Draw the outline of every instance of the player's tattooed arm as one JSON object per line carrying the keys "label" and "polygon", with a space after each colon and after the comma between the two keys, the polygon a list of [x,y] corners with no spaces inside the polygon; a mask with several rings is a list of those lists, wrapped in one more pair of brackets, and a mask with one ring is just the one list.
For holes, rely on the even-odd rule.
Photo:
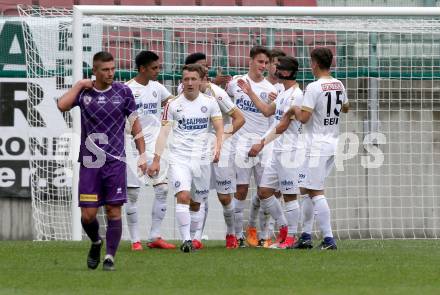
{"label": "player's tattooed arm", "polygon": [[164,124],[163,122],[162,128],[161,126],[160,132],[155,145],[155,151],[153,160],[152,164],[148,167],[147,173],[150,177],[154,177],[155,176],[159,173],[160,169],[160,159],[165,149],[168,137],[171,130],[171,124]]}
{"label": "player's tattooed arm", "polygon": [[60,111],[64,112],[70,110],[74,104],[77,97],[80,92],[84,89],[89,89],[93,87],[93,83],[92,80],[88,79],[84,79],[79,81],[58,100],[57,105]]}
{"label": "player's tattooed arm", "polygon": [[216,141],[214,153],[214,157],[213,162],[216,163],[219,161],[220,156],[220,152],[222,145],[224,129],[223,128],[223,121],[221,117],[219,118],[211,121],[214,128],[216,136]]}
{"label": "player's tattooed arm", "polygon": [[261,112],[265,117],[269,117],[275,114],[276,104],[272,101],[271,103],[267,103],[259,98],[254,91],[253,91],[251,86],[249,80],[244,81],[243,79],[239,79],[236,84],[241,88],[244,93],[248,95],[255,105]]}

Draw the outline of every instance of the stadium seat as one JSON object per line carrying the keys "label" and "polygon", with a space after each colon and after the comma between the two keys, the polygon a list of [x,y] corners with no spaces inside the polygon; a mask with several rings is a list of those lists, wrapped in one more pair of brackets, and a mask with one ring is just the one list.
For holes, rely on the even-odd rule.
{"label": "stadium seat", "polygon": [[296,57],[296,48],[295,48],[297,40],[297,36],[295,32],[289,31],[281,31],[275,33],[275,45],[272,47],[279,49],[283,51],[288,55]]}
{"label": "stadium seat", "polygon": [[78,0],[79,3],[77,4],[84,5],[113,5],[115,4],[114,2],[116,1],[112,0]]}
{"label": "stadium seat", "polygon": [[281,0],[282,6],[317,6],[317,0]]}
{"label": "stadium seat", "polygon": [[120,5],[146,5],[144,6],[156,5],[156,0],[120,0]]}
{"label": "stadium seat", "polygon": [[[0,14],[2,14],[6,16],[13,16],[18,15],[17,5],[17,1],[0,0]],[[29,6],[33,5],[33,1],[31,0],[23,0],[18,2],[20,3],[18,4],[24,5],[29,5]]]}
{"label": "stadium seat", "polygon": [[201,0],[201,5],[204,6],[234,6],[238,5],[235,3],[238,1],[234,0]]}
{"label": "stadium seat", "polygon": [[332,66],[334,66],[336,61],[336,34],[332,33],[327,33],[323,32],[325,33],[304,33],[304,45],[309,47],[309,51],[313,50],[314,48],[321,47],[325,47],[329,48],[332,52],[334,56]]}
{"label": "stadium seat", "polygon": [[43,7],[62,7],[71,9],[75,2],[74,0],[39,0],[39,5]]}
{"label": "stadium seat", "polygon": [[[153,51],[159,55],[162,58],[164,54],[164,45],[163,38],[164,40],[163,31],[150,30],[146,29],[148,30],[136,31],[132,32],[132,37],[133,41],[138,42],[140,46],[140,50],[149,50]],[[136,55],[137,53],[138,52],[133,53]]]}
{"label": "stadium seat", "polygon": [[161,0],[161,5],[166,6],[193,6],[197,5],[196,0]]}
{"label": "stadium seat", "polygon": [[242,6],[278,6],[278,0],[242,0]]}
{"label": "stadium seat", "polygon": [[176,32],[175,36],[175,40],[178,41],[185,50],[184,51],[185,58],[189,54],[197,52],[204,52],[207,56],[207,61],[209,65],[212,65],[212,57],[214,40],[216,39],[215,33],[203,32]]}
{"label": "stadium seat", "polygon": [[0,3],[0,14],[7,16],[19,15],[18,14],[17,5],[4,4]]}

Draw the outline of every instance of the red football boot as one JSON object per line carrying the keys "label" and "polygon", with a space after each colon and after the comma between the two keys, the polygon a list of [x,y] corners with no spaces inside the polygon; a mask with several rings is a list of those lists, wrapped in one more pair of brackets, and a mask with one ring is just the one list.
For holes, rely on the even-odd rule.
{"label": "red football boot", "polygon": [[152,241],[147,243],[147,247],[151,248],[166,249],[175,249],[176,247],[176,245],[167,242],[160,237]]}
{"label": "red football boot", "polygon": [[296,239],[294,236],[287,236],[284,242],[279,244],[278,247],[278,248],[283,249],[289,248],[293,247],[294,243],[295,245]]}
{"label": "red football boot", "polygon": [[131,244],[131,250],[134,251],[142,251],[143,249],[142,245],[140,241],[138,241]]}
{"label": "red football boot", "polygon": [[201,241],[197,240],[193,239],[195,240],[192,240],[193,247],[195,250],[199,250],[203,248],[203,245]]}
{"label": "red football boot", "polygon": [[228,234],[227,236],[226,234],[226,248],[229,249],[234,249],[238,247],[238,242],[236,236],[232,234]]}
{"label": "red football boot", "polygon": [[288,228],[287,226],[283,226],[279,228],[279,233],[278,235],[275,243],[278,245],[282,244],[286,240],[288,233]]}

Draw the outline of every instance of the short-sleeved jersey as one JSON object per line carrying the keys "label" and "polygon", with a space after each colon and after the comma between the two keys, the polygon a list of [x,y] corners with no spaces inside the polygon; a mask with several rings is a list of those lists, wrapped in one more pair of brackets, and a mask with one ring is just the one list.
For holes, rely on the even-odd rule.
{"label": "short-sleeved jersey", "polygon": [[[284,90],[278,95],[276,103],[276,110],[274,118],[274,127],[279,123],[285,112],[289,110],[293,106],[301,107],[303,100],[303,94],[301,90],[297,84],[296,85],[286,90]],[[273,151],[281,152],[282,151],[292,151],[296,149],[298,138],[300,131],[301,127],[301,123],[295,119],[290,122],[288,129],[279,137],[274,141],[273,147]]]}
{"label": "short-sleeved jersey", "polygon": [[275,84],[274,85],[275,89],[276,87],[277,94],[279,94],[285,90],[284,85],[281,83],[277,83]]}
{"label": "short-sleeved jersey", "polygon": [[109,88],[103,91],[98,90],[94,88],[90,89],[83,89],[77,97],[74,106],[79,106],[81,110],[81,132],[80,161],[85,156],[93,156],[100,152],[105,152],[107,161],[116,160],[125,157],[125,151],[124,144],[125,140],[124,131],[126,123],[126,118],[135,112],[136,108],[134,98],[131,91],[126,85],[114,81]]}
{"label": "short-sleeved jersey", "polygon": [[236,132],[237,136],[253,134],[256,134],[261,137],[266,132],[269,127],[270,119],[264,116],[261,112],[255,105],[249,96],[244,93],[238,85],[237,83],[239,79],[243,79],[245,81],[249,81],[252,89],[261,100],[269,104],[273,103],[269,98],[269,93],[273,92],[277,93],[275,88],[268,80],[264,79],[260,82],[255,82],[249,78],[248,74],[241,76],[235,76],[231,82],[227,85],[226,91],[233,100],[239,109],[242,111],[246,121],[244,125]]}
{"label": "short-sleeved jersey", "polygon": [[[210,83],[209,81],[207,89],[203,93],[213,97],[214,97],[219,105],[221,111],[223,116],[223,121],[224,125],[230,124],[231,123],[231,119],[230,115],[234,112],[237,107],[236,106],[232,101],[228,94],[222,88],[211,82]],[[178,87],[178,92],[180,95],[183,91],[183,84],[181,83]]]}
{"label": "short-sleeved jersey", "polygon": [[307,153],[314,155],[330,156],[335,154],[338,142],[339,130],[339,118],[342,106],[348,103],[348,99],[346,93],[345,88],[341,81],[331,77],[325,77],[313,82],[308,85],[304,94],[302,109],[312,113],[311,117],[307,123],[303,125],[303,131],[307,141]]}
{"label": "short-sleeved jersey", "polygon": [[230,124],[232,120],[231,119],[231,114],[235,111],[237,107],[236,106],[232,101],[228,94],[227,94],[225,90],[224,90],[218,86],[210,82],[205,92],[204,93],[215,98],[219,106],[221,113],[222,111],[223,121],[224,125]]}
{"label": "short-sleeved jersey", "polygon": [[194,100],[189,100],[182,94],[168,103],[164,110],[162,121],[162,125],[171,124],[173,131],[169,146],[170,152],[170,163],[175,162],[182,162],[189,163],[195,161],[209,161],[213,153],[213,135],[209,132],[211,123],[213,121],[222,119],[222,115],[218,104],[214,98],[204,94],[200,93],[198,97]]}
{"label": "short-sleeved jersey", "polygon": [[154,144],[160,129],[161,113],[161,104],[166,100],[172,96],[170,92],[163,85],[156,81],[151,81],[146,85],[141,84],[132,79],[125,84],[131,89],[135,100],[136,107],[143,131],[145,141],[150,144]]}

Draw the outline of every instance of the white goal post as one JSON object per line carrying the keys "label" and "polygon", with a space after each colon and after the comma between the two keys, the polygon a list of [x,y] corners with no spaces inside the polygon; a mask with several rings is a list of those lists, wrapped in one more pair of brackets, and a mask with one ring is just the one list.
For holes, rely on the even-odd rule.
{"label": "white goal post", "polygon": [[[206,50],[211,65],[229,74],[241,74],[246,70],[247,52],[251,45],[260,44],[272,48],[280,48],[299,59],[301,68],[298,77],[303,89],[313,79],[308,62],[310,49],[317,46],[329,46],[335,54],[334,73],[346,86],[353,111],[341,120],[341,156],[337,171],[329,177],[327,193],[332,211],[333,227],[338,238],[440,238],[440,186],[437,178],[440,173],[440,151],[437,140],[440,135],[440,115],[437,111],[440,104],[440,8],[414,7],[293,7],[125,6],[73,5],[73,11],[23,12],[21,16],[64,17],[71,21],[72,43],[72,82],[82,79],[86,70],[83,66],[84,56],[84,24],[102,26],[103,44],[115,52],[118,65],[124,65],[126,72],[120,72],[120,81],[133,75],[133,46],[137,46],[136,50],[151,49],[158,52],[164,61],[163,83],[173,90],[180,79],[178,73],[184,56],[199,49]],[[72,210],[71,239],[78,240],[82,237],[79,211],[76,202],[78,169],[74,169],[72,188]],[[210,237],[223,238],[223,226],[220,230],[207,226]],[[78,112],[73,117],[73,132],[78,134],[80,130]],[[209,204],[219,203],[214,197]],[[76,151],[70,158],[75,159]]]}

